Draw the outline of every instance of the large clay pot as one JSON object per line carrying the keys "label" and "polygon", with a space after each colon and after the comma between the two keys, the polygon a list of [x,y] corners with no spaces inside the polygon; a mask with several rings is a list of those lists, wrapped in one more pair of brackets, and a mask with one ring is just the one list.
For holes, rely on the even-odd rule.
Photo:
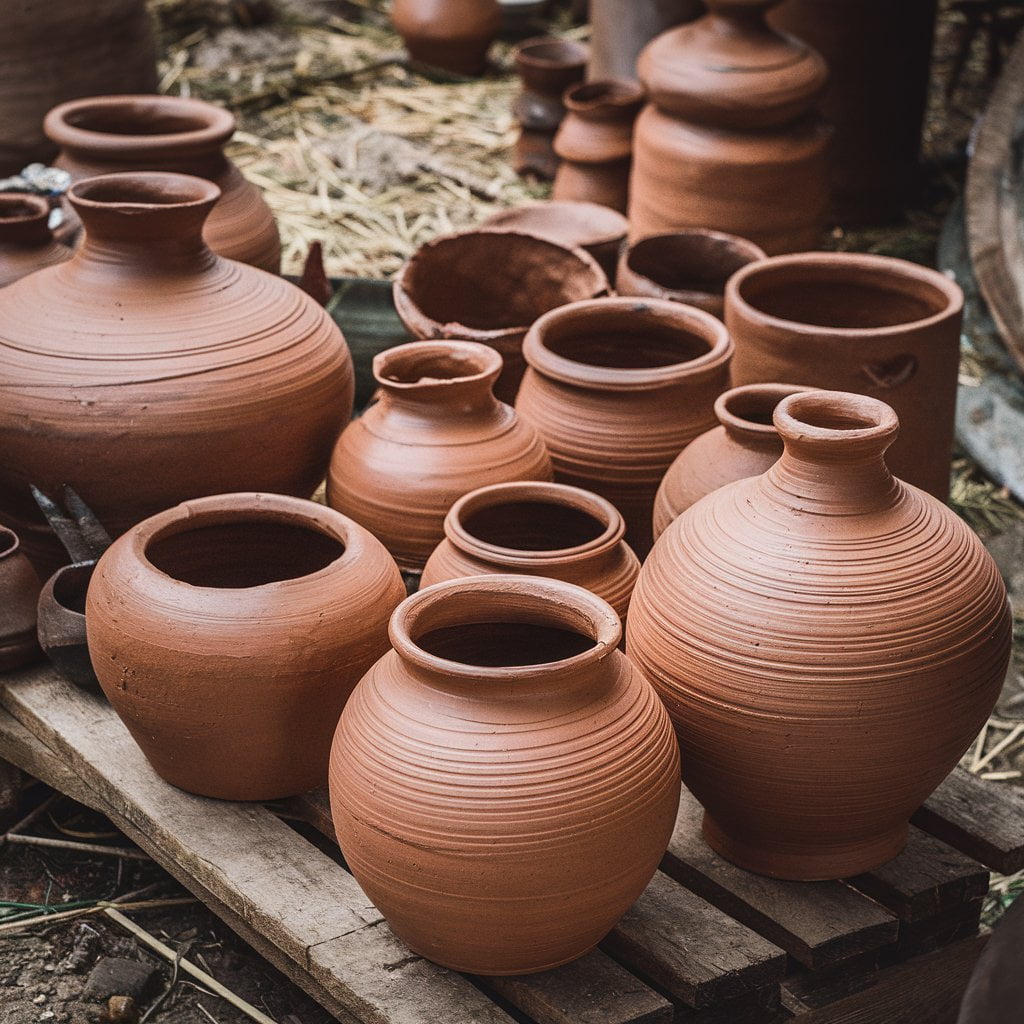
{"label": "large clay pot", "polygon": [[71,261],[36,272],[0,291],[0,519],[18,532],[31,558],[46,575],[66,561],[29,495],[30,482],[53,494],[70,484],[114,535],[183,498],[255,488],[308,497],[323,478],[335,439],[352,412],[352,363],[340,330],[314,301],[280,277],[216,256],[202,241],[203,222],[220,194],[212,182],[181,175],[139,172],[105,176],[73,185],[69,195],[85,226],[85,241]]}
{"label": "large clay pot", "polygon": [[50,210],[49,203],[42,197],[12,193],[0,194],[0,288],[8,285],[34,271],[69,259],[72,252],[55,240],[48,226]]}
{"label": "large clay pot", "polygon": [[[123,95],[93,97],[64,103],[47,113],[44,127],[48,137],[62,149],[55,163],[68,171],[75,181],[101,174],[123,171],[168,171],[204,177],[217,185],[222,194],[206,221],[204,236],[206,243],[221,256],[245,262],[276,274],[280,268],[281,247],[276,223],[258,188],[246,180],[222,150],[235,131],[235,118],[229,111],[198,99],[166,96]],[[79,224],[72,203],[61,237],[70,237]]]}
{"label": "large clay pot", "polygon": [[10,530],[0,526],[0,672],[12,671],[34,660],[40,653],[36,631],[36,608],[41,587],[39,578],[21,549],[18,536]]}
{"label": "large clay pot", "polygon": [[683,780],[705,807],[704,836],[717,851],[741,867],[777,877],[807,880],[847,877],[874,869],[897,854],[905,844],[910,816],[958,762],[993,708],[1005,675],[1011,645],[1011,615],[999,570],[969,527],[945,505],[890,475],[883,456],[899,430],[895,412],[877,399],[843,393],[813,392],[788,396],[777,408],[773,419],[786,447],[783,456],[766,474],[720,488],[682,514],[662,536],[642,570],[629,613],[627,651],[666,703],[684,751]]}
{"label": "large clay pot", "polygon": [[824,229],[829,196],[827,150],[830,134],[813,109],[827,82],[826,64],[817,53],[792,38],[776,34],[765,25],[764,13],[781,0],[708,0],[709,14],[697,21],[667,31],[643,49],[638,72],[650,100],[636,123],[629,215],[632,239],[689,227],[705,227],[747,237],[770,254],[816,248]]}
{"label": "large clay pot", "polygon": [[414,60],[461,75],[476,76],[486,69],[488,49],[502,26],[502,9],[497,0],[393,0],[391,18],[395,29],[402,37],[410,56]]}
{"label": "large clay pot", "polygon": [[341,717],[332,753],[330,783],[333,818],[346,863],[399,938],[417,953],[451,968],[489,976],[542,971],[579,957],[598,943],[648,884],[665,850],[676,817],[679,794],[679,754],[664,709],[643,677],[617,649],[622,626],[606,602],[583,589],[554,580],[502,575],[451,581],[428,588],[401,604],[391,621],[392,650],[361,680]]}
{"label": "large clay pot", "polygon": [[373,373],[379,385],[380,400],[347,427],[338,441],[330,463],[327,487],[328,503],[372,531],[386,546],[403,570],[418,573],[437,544],[443,539],[445,515],[456,499],[479,486],[513,480],[551,480],[551,462],[536,430],[492,394],[502,363],[494,349],[472,342],[443,341],[412,343],[387,350],[374,358]]}
{"label": "large clay pot", "polygon": [[610,500],[622,514],[627,526],[626,540],[642,560],[652,544],[652,512],[656,491],[666,470],[685,445],[716,424],[713,408],[716,397],[728,387],[732,344],[723,324],[708,313],[669,301],[616,298],[577,303],[549,312],[532,327],[522,349],[529,366],[515,407],[537,429],[551,454],[557,481],[592,490]]}
{"label": "large clay pot", "polygon": [[394,305],[407,330],[416,339],[459,339],[484,343],[498,350],[504,361],[495,391],[501,400],[511,402],[515,398],[525,367],[521,351],[522,341],[531,324],[547,311],[570,302],[606,295],[610,284],[595,260],[583,249],[570,249],[541,237],[512,231],[469,231],[435,239],[421,247],[401,269],[394,282]]}
{"label": "large clay pot", "polygon": [[805,253],[770,259],[741,269],[728,283],[725,321],[737,347],[732,370],[734,384],[795,380],[815,387],[863,393],[883,400],[897,410],[902,430],[887,459],[895,475],[943,500],[948,496],[957,386],[963,297],[960,288],[942,273],[902,260],[867,254],[837,253]]}
{"label": "large clay pot", "polygon": [[588,78],[602,79],[611,77],[637,79],[637,59],[644,46],[656,36],[675,25],[692,20],[704,12],[701,0],[589,0],[589,10],[591,55],[588,67]]}
{"label": "large clay pot", "polygon": [[388,650],[387,620],[406,593],[398,569],[381,544],[366,531],[335,511],[308,501],[277,495],[243,493],[215,496],[181,504],[147,520],[116,541],[99,560],[87,595],[86,616],[90,656],[102,689],[158,774],[173,785],[200,795],[235,800],[276,799],[325,784],[331,739],[343,706],[362,674]]}
{"label": "large clay pot", "polygon": [[445,538],[429,557],[421,578],[421,587],[467,576],[512,573],[553,578],[581,586],[605,599],[624,621],[640,564],[635,554],[624,541],[625,523],[617,509],[607,500],[586,490],[549,482],[513,482],[480,488],[459,499],[449,511],[444,524]]}

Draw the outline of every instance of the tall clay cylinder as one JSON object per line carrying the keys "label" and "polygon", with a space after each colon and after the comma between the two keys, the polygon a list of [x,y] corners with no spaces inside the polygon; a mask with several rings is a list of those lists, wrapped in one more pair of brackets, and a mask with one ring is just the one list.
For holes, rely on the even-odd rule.
{"label": "tall clay cylinder", "polygon": [[699,0],[590,0],[589,5],[591,55],[587,74],[589,79],[620,78],[637,79],[637,59],[642,49],[650,40],[671,27],[698,17],[703,9]]}

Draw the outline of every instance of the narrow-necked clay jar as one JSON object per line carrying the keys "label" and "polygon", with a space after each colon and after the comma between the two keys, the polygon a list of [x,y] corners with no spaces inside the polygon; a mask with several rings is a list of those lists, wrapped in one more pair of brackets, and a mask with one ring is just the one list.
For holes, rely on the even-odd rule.
{"label": "narrow-necked clay jar", "polygon": [[372,370],[379,387],[379,400],[343,431],[331,459],[327,483],[327,502],[369,529],[384,543],[404,571],[419,572],[444,535],[444,519],[455,500],[478,486],[513,480],[551,480],[551,461],[535,429],[521,419],[511,407],[496,399],[492,390],[501,368],[501,357],[490,347],[472,342],[443,341],[408,343],[375,356]]}
{"label": "narrow-necked clay jar", "polygon": [[725,286],[730,276],[745,265],[765,258],[764,250],[748,240],[727,233],[698,228],[693,228],[644,238],[622,249],[615,277],[616,289],[619,295],[659,298],[680,302],[706,310],[719,318],[723,318]]}
{"label": "narrow-necked clay jar", "polygon": [[12,671],[34,660],[40,654],[36,629],[36,609],[41,587],[39,578],[21,549],[18,536],[10,530],[0,526],[0,672]]}
{"label": "narrow-necked clay jar", "polygon": [[545,970],[579,957],[597,944],[646,887],[663,855],[674,824],[679,796],[679,755],[665,711],[646,681],[618,649],[621,625],[610,605],[582,588],[549,579],[501,575],[449,581],[423,590],[400,605],[390,624],[393,648],[358,684],[342,716],[332,752],[330,785],[333,819],[346,863],[394,931],[414,952],[451,968],[483,975],[513,975]]}
{"label": "narrow-necked clay jar", "polygon": [[625,524],[619,511],[606,499],[579,488],[548,482],[512,482],[479,488],[459,499],[449,511],[444,524],[445,538],[429,557],[421,578],[421,587],[466,576],[510,573],[555,578],[583,587],[606,600],[624,622],[640,563],[624,540]]}
{"label": "narrow-necked clay jar", "polygon": [[514,401],[525,367],[521,351],[523,338],[532,323],[547,311],[570,302],[606,295],[610,284],[597,262],[583,249],[566,247],[546,239],[521,232],[484,230],[439,237],[421,247],[400,271],[394,282],[394,304],[401,320],[414,339],[467,339],[493,346],[502,356],[503,364],[495,392],[502,401]]}
{"label": "narrow-necked clay jar", "polygon": [[[227,110],[199,99],[151,95],[116,95],[74,100],[57,106],[47,114],[44,125],[48,137],[62,149],[55,164],[69,171],[75,181],[101,174],[123,171],[167,171],[199,176],[214,182],[222,193],[205,224],[204,237],[208,245],[221,256],[245,262],[276,274],[280,268],[281,247],[276,223],[258,188],[246,180],[222,150],[235,131],[235,116]],[[60,237],[69,237],[79,224],[73,204],[65,207],[67,220]]]}
{"label": "narrow-necked clay jar", "polygon": [[890,475],[883,456],[899,430],[895,412],[877,399],[844,393],[808,392],[783,399],[773,417],[786,451],[766,474],[722,487],[688,509],[664,533],[642,569],[629,612],[627,652],[665,701],[683,748],[683,780],[705,807],[704,835],[717,851],[741,867],[780,878],[807,880],[847,877],[874,869],[899,853],[906,841],[909,817],[958,762],[993,708],[1005,676],[1011,645],[1011,615],[999,570],[971,529],[941,502]]}
{"label": "narrow-necked clay jar", "polygon": [[171,784],[200,795],[233,800],[266,800],[297,794],[325,784],[331,739],[343,706],[362,674],[388,650],[387,620],[406,593],[397,566],[372,534],[337,512],[305,500],[278,495],[241,493],[189,501],[144,521],[114,543],[99,560],[87,595],[86,616],[90,656],[102,689],[158,774]]}
{"label": "narrow-necked clay jar", "polygon": [[670,301],[615,298],[576,303],[546,313],[530,330],[522,349],[529,366],[515,408],[536,427],[550,452],[557,481],[592,490],[611,501],[621,511],[627,526],[626,540],[642,560],[652,545],[652,514],[655,495],[666,470],[686,444],[715,425],[714,401],[728,386],[732,344],[723,324],[708,313]]}
{"label": "narrow-necked clay jar", "polygon": [[714,409],[720,425],[699,436],[684,449],[666,472],[655,498],[653,525],[655,541],[677,516],[706,495],[729,483],[765,473],[778,459],[783,452],[783,442],[774,426],[773,413],[779,402],[790,395],[810,389],[798,385],[771,383],[739,386],[717,397]]}
{"label": "narrow-necked clay jar", "polygon": [[210,181],[183,175],[140,172],[104,176],[73,184],[69,195],[85,226],[85,240],[71,260],[32,274],[0,290],[0,521],[15,529],[41,575],[47,576],[67,560],[52,534],[44,525],[28,488],[32,482],[51,494],[72,486],[114,535],[184,498],[256,488],[308,497],[323,478],[335,440],[352,412],[352,363],[341,332],[323,309],[296,287],[274,275],[215,255],[203,242],[203,224],[220,193]]}
{"label": "narrow-necked clay jar", "polygon": [[411,59],[461,75],[473,76],[481,74],[487,66],[487,51],[502,26],[502,9],[497,0],[394,0],[391,10],[391,19],[395,29],[401,35]]}
{"label": "narrow-necked clay jar", "polygon": [[70,259],[71,251],[56,241],[48,226],[50,207],[46,199],[38,196],[8,193],[0,195],[0,287],[4,287],[34,271]]}
{"label": "narrow-necked clay jar", "polygon": [[895,475],[943,500],[948,496],[958,375],[963,296],[958,284],[937,271],[895,258],[855,253],[803,253],[769,259],[741,269],[727,285],[725,321],[737,347],[732,370],[735,385],[793,379],[815,387],[868,394],[892,405],[900,419],[900,434],[887,458]]}

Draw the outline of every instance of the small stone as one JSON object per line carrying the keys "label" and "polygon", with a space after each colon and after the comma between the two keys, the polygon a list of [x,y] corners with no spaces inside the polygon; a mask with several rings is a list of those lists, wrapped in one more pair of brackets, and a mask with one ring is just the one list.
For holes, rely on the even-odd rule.
{"label": "small stone", "polygon": [[41,1005],[45,1003],[47,996],[43,993],[41,993],[33,998],[33,1003],[36,1005]]}
{"label": "small stone", "polygon": [[139,1012],[135,1000],[129,996],[117,995],[109,998],[107,1006],[107,1017],[111,1024],[136,1024],[139,1020]]}
{"label": "small stone", "polygon": [[131,959],[110,957],[99,960],[90,972],[85,988],[86,995],[98,1000],[108,999],[112,996],[128,996],[137,1001],[142,1001],[158,975],[157,967]]}

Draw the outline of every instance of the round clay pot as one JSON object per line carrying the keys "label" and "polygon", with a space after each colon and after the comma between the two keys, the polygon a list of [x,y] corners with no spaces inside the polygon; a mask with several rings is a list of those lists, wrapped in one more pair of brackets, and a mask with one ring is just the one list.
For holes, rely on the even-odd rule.
{"label": "round clay pot", "polygon": [[36,627],[36,608],[40,590],[39,578],[21,549],[18,536],[10,530],[0,526],[0,672],[12,671],[35,660],[39,655]]}
{"label": "round clay pot", "polygon": [[99,691],[99,684],[89,656],[85,615],[87,591],[97,563],[92,560],[64,566],[48,579],[43,588],[38,601],[38,633],[40,646],[49,661],[64,678],[75,685],[88,690]]}
{"label": "round clay pot", "polygon": [[55,240],[48,226],[50,210],[49,204],[43,197],[11,193],[0,193],[0,287],[4,287],[36,270],[70,259],[71,251]]}
{"label": "round clay pot", "polygon": [[481,74],[487,67],[487,51],[502,26],[502,7],[496,0],[394,0],[391,10],[391,20],[396,31],[402,37],[411,59],[461,75],[472,76]]}
{"label": "round clay pot", "polygon": [[392,650],[360,681],[341,718],[332,751],[330,784],[333,819],[347,865],[398,936],[415,952],[450,968],[488,976],[543,971],[579,957],[598,943],[650,882],[672,833],[679,797],[679,755],[665,711],[644,679],[618,649],[621,625],[612,607],[584,589],[555,580],[501,575],[450,581],[429,588],[404,601],[391,620]]}
{"label": "round clay pot", "polygon": [[635,554],[624,541],[625,524],[616,507],[598,495],[574,487],[548,482],[513,482],[478,488],[458,500],[450,509],[444,523],[445,538],[429,558],[422,575],[421,587],[467,576],[512,573],[553,578],[581,586],[607,601],[623,621],[640,566]]}
{"label": "round clay pot", "polygon": [[807,880],[847,877],[872,870],[899,853],[907,838],[908,819],[956,764],[992,710],[1005,676],[1011,645],[1011,619],[1005,588],[994,563],[970,528],[941,502],[891,476],[883,456],[899,430],[895,412],[877,399],[843,393],[809,392],[784,398],[773,417],[786,451],[766,474],[722,487],[685,511],[664,533],[642,569],[630,609],[626,650],[666,703],[684,751],[683,780],[705,807],[704,835],[714,849],[743,868],[780,878]]}
{"label": "round clay pot", "polygon": [[867,254],[839,253],[806,253],[768,259],[740,270],[728,283],[725,321],[737,347],[732,371],[735,385],[793,379],[812,386],[868,394],[894,407],[901,423],[900,435],[887,458],[894,474],[944,500],[948,495],[958,374],[963,298],[960,288],[942,273],[903,260]]}
{"label": "round clay pot", "polygon": [[416,342],[387,350],[373,358],[373,374],[379,385],[379,401],[346,428],[334,449],[327,481],[328,503],[374,532],[406,572],[419,572],[444,535],[444,517],[457,499],[478,486],[513,480],[551,480],[551,462],[537,432],[492,393],[502,362],[494,349],[472,342]]}
{"label": "round clay pot", "polygon": [[245,493],[215,496],[181,504],[141,523],[117,541],[100,557],[87,595],[86,618],[90,656],[102,689],[158,774],[173,785],[199,795],[234,800],[267,800],[297,794],[325,784],[332,735],[344,704],[361,675],[388,650],[387,621],[405,594],[399,571],[385,549],[368,532],[336,512],[311,502],[279,495]]}
{"label": "round clay pot", "polygon": [[461,339],[489,344],[502,355],[503,365],[495,392],[502,401],[514,401],[525,367],[521,352],[522,340],[531,324],[547,311],[570,302],[606,295],[610,284],[598,264],[584,249],[571,249],[534,235],[508,231],[469,231],[435,239],[421,247],[401,269],[394,282],[394,301],[399,317],[414,339]]}
{"label": "round clay pot", "polygon": [[611,501],[622,514],[627,526],[626,540],[642,560],[652,544],[652,512],[656,491],[669,465],[690,441],[715,425],[714,401],[728,386],[732,344],[722,322],[702,311],[669,301],[613,298],[572,304],[544,315],[528,332],[523,351],[529,366],[515,408],[537,428],[551,455],[557,481],[592,490]]}
{"label": "round clay pot", "polygon": [[771,383],[735,387],[718,396],[714,409],[720,425],[699,436],[684,449],[666,472],[655,498],[653,524],[655,541],[679,515],[706,495],[729,483],[765,473],[778,459],[783,452],[783,443],[773,423],[773,413],[779,402],[790,395],[808,390],[803,386]]}
{"label": "round clay pot", "polygon": [[352,362],[340,330],[314,301],[283,279],[215,255],[203,242],[202,227],[220,192],[211,182],[189,176],[141,172],[105,176],[73,185],[69,195],[85,226],[85,242],[70,261],[38,271],[0,291],[0,519],[20,534],[26,550],[45,577],[66,561],[52,533],[43,524],[29,490],[30,482],[53,494],[70,484],[114,535],[184,498],[256,488],[308,497],[323,478],[334,442],[352,412]]}
{"label": "round clay pot", "polygon": [[666,299],[698,307],[721,318],[724,313],[725,286],[730,276],[745,265],[765,258],[765,253],[752,242],[726,233],[695,228],[644,238],[621,250],[615,281],[618,294]]}
{"label": "round clay pot", "polygon": [[[48,137],[62,149],[55,165],[66,169],[75,181],[101,174],[124,171],[167,171],[199,176],[215,183],[222,194],[206,221],[203,238],[217,254],[277,273],[280,268],[281,247],[276,223],[258,188],[247,181],[222,151],[235,131],[235,116],[221,107],[198,99],[150,95],[96,96],[61,104],[48,113],[43,124]],[[79,225],[73,203],[60,237],[70,237]]]}

